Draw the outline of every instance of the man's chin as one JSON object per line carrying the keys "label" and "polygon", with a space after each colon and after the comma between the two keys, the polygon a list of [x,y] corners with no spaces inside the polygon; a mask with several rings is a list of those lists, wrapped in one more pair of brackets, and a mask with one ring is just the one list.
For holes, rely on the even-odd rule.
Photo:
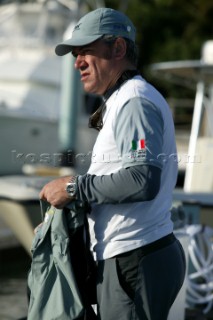
{"label": "man's chin", "polygon": [[84,91],[87,93],[99,95],[101,95],[101,93],[97,92],[99,91],[94,88],[95,87],[87,86],[85,83],[84,85]]}

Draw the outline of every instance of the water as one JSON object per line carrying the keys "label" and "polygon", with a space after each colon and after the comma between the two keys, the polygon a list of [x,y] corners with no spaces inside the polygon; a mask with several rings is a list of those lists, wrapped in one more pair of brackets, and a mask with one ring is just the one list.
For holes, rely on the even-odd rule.
{"label": "water", "polygon": [[26,318],[28,301],[27,298],[27,274],[30,267],[31,260],[29,256],[22,247],[14,247],[13,248],[1,249],[0,252],[0,320],[16,320]]}

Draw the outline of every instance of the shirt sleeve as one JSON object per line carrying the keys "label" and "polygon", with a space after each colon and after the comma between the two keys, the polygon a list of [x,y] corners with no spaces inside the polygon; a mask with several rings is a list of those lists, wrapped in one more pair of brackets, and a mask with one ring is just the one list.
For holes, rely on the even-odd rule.
{"label": "shirt sleeve", "polygon": [[153,103],[144,98],[136,97],[126,102],[122,107],[116,118],[114,126],[114,135],[117,147],[122,159],[122,167],[127,167],[142,164],[156,166],[160,168],[163,166],[161,157],[163,144],[163,140],[164,124],[161,112]]}
{"label": "shirt sleeve", "polygon": [[160,182],[161,170],[157,167],[153,166],[141,165],[133,166],[127,168],[121,168],[118,172],[108,175],[97,176],[88,174],[78,177],[78,190],[76,198],[81,201],[85,202],[101,204],[109,204],[133,202],[146,201],[152,200],[157,194],[159,190],[160,186]]}

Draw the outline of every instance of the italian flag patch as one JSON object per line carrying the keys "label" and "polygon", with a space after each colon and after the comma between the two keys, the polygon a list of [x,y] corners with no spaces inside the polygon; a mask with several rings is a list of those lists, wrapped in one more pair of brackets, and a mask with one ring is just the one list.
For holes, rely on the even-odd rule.
{"label": "italian flag patch", "polygon": [[140,161],[145,159],[146,157],[146,148],[147,150],[145,139],[142,139],[138,140],[132,140],[131,151],[129,155],[130,160],[131,159],[134,159],[134,161]]}
{"label": "italian flag patch", "polygon": [[145,149],[145,139],[140,139],[142,140],[133,140],[132,143],[132,150],[140,150]]}

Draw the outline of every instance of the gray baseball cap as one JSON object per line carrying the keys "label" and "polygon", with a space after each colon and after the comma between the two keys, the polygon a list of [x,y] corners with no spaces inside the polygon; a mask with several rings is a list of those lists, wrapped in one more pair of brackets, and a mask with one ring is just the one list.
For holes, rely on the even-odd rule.
{"label": "gray baseball cap", "polygon": [[62,56],[72,51],[72,48],[78,46],[83,46],[91,43],[99,39],[104,35],[111,35],[120,36],[126,38],[135,42],[135,36],[136,30],[132,22],[126,15],[121,12],[108,8],[99,8],[95,10],[88,13],[82,17],[74,28],[71,38],[61,43],[56,46],[55,51],[58,56]]}

